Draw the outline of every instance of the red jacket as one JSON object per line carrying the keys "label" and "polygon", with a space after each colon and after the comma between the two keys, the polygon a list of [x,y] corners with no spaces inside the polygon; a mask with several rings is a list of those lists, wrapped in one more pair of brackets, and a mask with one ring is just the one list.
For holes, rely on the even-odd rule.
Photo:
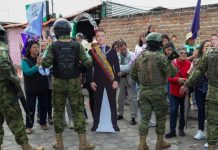
{"label": "red jacket", "polygon": [[178,78],[182,78],[187,79],[188,75],[187,72],[189,69],[191,65],[191,62],[187,60],[183,61],[178,60],[180,59],[175,59],[172,63],[176,68],[177,66],[178,72],[175,77],[168,77],[168,80],[170,84],[170,94],[174,96],[181,97],[185,96],[184,95],[180,95],[180,93],[179,93],[181,85],[179,85],[178,80]]}

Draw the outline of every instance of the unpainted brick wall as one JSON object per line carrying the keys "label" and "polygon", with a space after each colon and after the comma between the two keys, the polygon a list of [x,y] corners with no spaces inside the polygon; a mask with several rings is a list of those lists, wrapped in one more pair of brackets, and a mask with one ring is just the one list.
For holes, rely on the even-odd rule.
{"label": "unpainted brick wall", "polygon": [[[179,47],[183,45],[185,39],[185,35],[190,31],[195,8],[191,7],[189,8],[185,8],[170,10],[165,10],[157,12],[152,12],[145,14],[130,15],[128,16],[111,17],[105,18],[101,20],[100,27],[106,31],[107,39],[107,44],[110,45],[116,40],[121,39],[119,38],[125,39],[127,43],[130,50],[134,51],[135,46],[138,42],[139,36],[142,32],[146,32],[149,25],[156,25],[156,31],[162,33],[167,33],[170,37],[175,33],[178,37],[178,42],[176,42],[176,46]],[[207,5],[201,7],[200,22],[200,43],[204,40],[209,39],[211,34],[218,33],[218,4],[214,4],[205,6]]]}

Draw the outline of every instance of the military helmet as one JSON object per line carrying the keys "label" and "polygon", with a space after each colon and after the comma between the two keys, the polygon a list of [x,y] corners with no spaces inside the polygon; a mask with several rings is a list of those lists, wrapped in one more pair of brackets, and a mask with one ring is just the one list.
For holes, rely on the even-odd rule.
{"label": "military helmet", "polygon": [[53,30],[57,38],[60,36],[66,35],[70,35],[71,30],[71,26],[69,21],[65,19],[59,18],[61,19],[57,19],[54,24]]}
{"label": "military helmet", "polygon": [[0,26],[0,34],[4,34],[3,35],[5,34],[5,30],[2,26],[1,24]]}
{"label": "military helmet", "polygon": [[162,40],[162,34],[155,32],[151,32],[153,33],[149,33],[146,38],[147,43],[148,42],[150,41],[161,42]]}

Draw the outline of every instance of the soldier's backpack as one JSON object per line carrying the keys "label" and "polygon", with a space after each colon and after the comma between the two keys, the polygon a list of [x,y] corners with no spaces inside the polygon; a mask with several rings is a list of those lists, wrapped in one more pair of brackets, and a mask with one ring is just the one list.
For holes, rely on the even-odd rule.
{"label": "soldier's backpack", "polygon": [[140,84],[140,85],[147,86],[151,86],[162,85],[164,81],[164,79],[162,75],[159,66],[158,68],[157,57],[157,52],[145,51],[139,56],[138,63],[138,67],[139,65],[138,72],[138,76]]}
{"label": "soldier's backpack", "polygon": [[212,87],[217,87],[218,89],[218,48],[213,48],[208,51],[209,52],[208,55],[208,71],[207,73],[208,77],[208,81],[209,85],[214,86]]}

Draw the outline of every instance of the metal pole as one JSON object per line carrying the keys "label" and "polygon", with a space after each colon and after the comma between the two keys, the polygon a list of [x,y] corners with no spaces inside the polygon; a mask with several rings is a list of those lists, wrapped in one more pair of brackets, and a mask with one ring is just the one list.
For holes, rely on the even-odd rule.
{"label": "metal pole", "polygon": [[54,16],[54,12],[53,7],[54,5],[53,0],[51,0],[52,10],[52,19]]}

